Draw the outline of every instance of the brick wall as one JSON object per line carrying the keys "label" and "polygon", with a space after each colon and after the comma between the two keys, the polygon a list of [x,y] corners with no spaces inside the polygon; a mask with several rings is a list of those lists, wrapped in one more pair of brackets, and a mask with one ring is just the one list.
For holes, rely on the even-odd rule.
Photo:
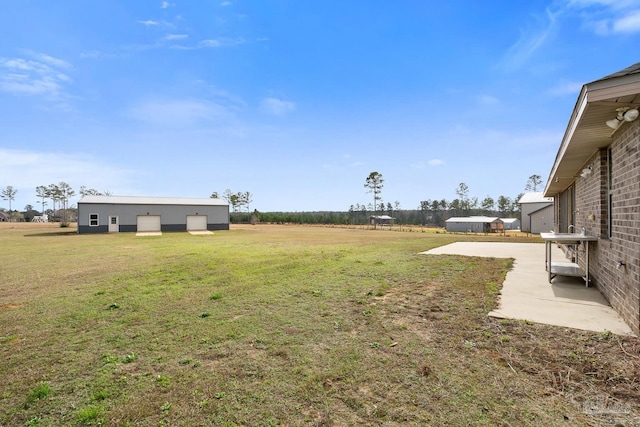
{"label": "brick wall", "polygon": [[[590,246],[590,271],[593,282],[636,334],[640,334],[640,142],[640,119],[629,124],[625,124],[613,137],[611,146],[612,180],[612,207],[611,216],[612,236],[608,237],[608,154],[606,148],[597,151],[585,166],[591,165],[592,173],[584,178],[578,177],[575,184],[575,196],[576,208],[575,221],[576,229],[580,230],[585,226],[587,234],[601,237],[598,242]],[[578,251],[578,261],[584,268],[584,247]],[[618,268],[618,261],[623,261],[626,265]]]}

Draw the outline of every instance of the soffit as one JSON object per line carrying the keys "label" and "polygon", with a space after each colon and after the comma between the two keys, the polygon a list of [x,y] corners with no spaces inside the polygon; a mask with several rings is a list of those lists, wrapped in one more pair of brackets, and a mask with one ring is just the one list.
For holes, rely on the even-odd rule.
{"label": "soffit", "polygon": [[630,125],[624,121],[615,132],[604,123],[615,117],[617,108],[624,107],[640,107],[640,75],[634,72],[620,77],[606,78],[584,86],[572,115],[545,188],[544,196],[553,196],[563,191],[573,183],[594,153],[601,148],[607,147],[611,144],[613,135]]}

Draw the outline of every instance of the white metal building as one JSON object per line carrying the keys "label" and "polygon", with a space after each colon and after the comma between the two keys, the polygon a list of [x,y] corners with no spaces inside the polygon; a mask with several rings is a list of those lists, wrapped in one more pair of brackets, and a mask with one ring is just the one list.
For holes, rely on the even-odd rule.
{"label": "white metal building", "polygon": [[521,221],[517,218],[500,218],[502,221],[504,225],[504,230],[519,230],[521,226]]}
{"label": "white metal building", "polygon": [[128,196],[84,196],[78,203],[78,233],[120,232],[179,231],[204,230],[229,230],[229,204],[221,199],[203,198],[132,197]]}
{"label": "white metal building", "polygon": [[501,219],[496,217],[476,216],[469,217],[452,217],[445,221],[445,225],[446,231],[453,232],[468,232],[483,233],[498,232],[503,230],[503,223]]}
{"label": "white metal building", "polygon": [[543,192],[530,192],[523,195],[518,202],[521,208],[521,231],[525,232],[534,233],[547,232],[553,229],[554,225],[554,197],[544,197]]}

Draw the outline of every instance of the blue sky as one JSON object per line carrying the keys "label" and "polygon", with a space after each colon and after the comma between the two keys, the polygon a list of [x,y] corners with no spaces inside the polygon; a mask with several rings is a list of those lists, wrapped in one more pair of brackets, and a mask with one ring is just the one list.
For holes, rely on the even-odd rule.
{"label": "blue sky", "polygon": [[457,184],[464,182],[474,197],[515,196],[523,191],[529,175],[537,174],[546,180],[582,84],[590,82],[640,61],[640,0],[383,1],[374,0],[332,1],[269,0],[239,1],[21,1],[3,2],[0,28],[0,189],[10,185],[19,190],[12,207],[39,206],[34,187],[65,181],[78,192],[81,185],[119,195],[208,197],[213,191],[250,191],[253,195],[252,209],[263,211],[347,210],[350,205],[371,203],[363,183],[371,171],[379,171],[386,181],[381,198],[407,209],[417,209],[420,199],[455,199]]}

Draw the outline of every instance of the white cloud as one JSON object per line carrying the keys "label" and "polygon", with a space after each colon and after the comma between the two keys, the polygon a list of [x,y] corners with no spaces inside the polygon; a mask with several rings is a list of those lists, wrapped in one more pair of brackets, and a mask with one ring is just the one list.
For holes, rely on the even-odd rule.
{"label": "white cloud", "polygon": [[640,2],[636,0],[568,0],[567,7],[567,11],[577,11],[585,27],[602,36],[625,33],[635,33],[640,32]]}
{"label": "white cloud", "polygon": [[175,5],[169,3],[168,1],[162,1],[160,6],[163,10]]}
{"label": "white cloud", "polygon": [[198,47],[205,48],[214,48],[236,46],[241,45],[245,43],[245,40],[242,38],[221,38],[219,39],[207,39],[200,41]]}
{"label": "white cloud", "polygon": [[102,51],[96,50],[89,50],[91,51],[87,51],[80,53],[80,57],[82,58],[89,59],[112,58],[116,58],[117,56],[116,54],[112,53],[107,53]]}
{"label": "white cloud", "polygon": [[65,61],[48,55],[31,52],[27,54],[35,59],[19,58],[0,58],[0,91],[11,93],[15,95],[42,95],[58,101],[66,96],[64,93],[64,84],[70,83],[72,79],[60,70],[71,68],[71,65]]}
{"label": "white cloud", "polygon": [[434,167],[438,167],[444,165],[445,163],[443,160],[439,159],[431,159],[427,161],[426,160],[426,164],[424,161],[420,161],[416,162],[410,164],[411,167],[417,169],[423,169],[427,166]]}
{"label": "white cloud", "polygon": [[232,118],[231,112],[224,106],[203,100],[191,99],[184,100],[178,99],[172,100],[148,100],[135,105],[127,111],[127,114],[134,119],[157,125],[176,126],[185,126],[192,125],[198,122],[224,118]]}
{"label": "white cloud", "polygon": [[71,65],[67,62],[61,59],[50,56],[45,54],[37,53],[33,53],[36,59],[40,60],[40,61],[49,65],[56,68],[71,68]]}
{"label": "white cloud", "polygon": [[200,46],[205,47],[210,47],[215,48],[220,47],[222,46],[222,42],[218,40],[212,39],[206,39],[208,40],[203,40],[200,42]]}
{"label": "white cloud", "polygon": [[640,9],[635,11],[631,12],[613,22],[613,31],[620,33],[631,33],[640,32]]}
{"label": "white cloud", "polygon": [[575,95],[579,93],[582,87],[583,83],[576,82],[562,81],[553,87],[549,90],[549,94],[556,96]]}
{"label": "white cloud", "polygon": [[105,191],[106,190],[124,192],[134,182],[137,172],[108,164],[89,155],[81,153],[46,152],[0,148],[0,181],[12,186],[18,190],[16,202],[12,205],[21,210],[26,204],[31,204],[38,208],[35,187],[42,185],[47,185],[63,181],[69,184],[77,192],[82,185]]}
{"label": "white cloud", "polygon": [[497,98],[489,95],[484,95],[480,96],[479,101],[481,104],[488,105],[494,105],[499,103],[501,101]]}
{"label": "white cloud", "polygon": [[23,71],[33,71],[41,73],[48,73],[51,69],[47,65],[37,62],[20,58],[15,58],[11,59],[0,59],[0,65],[6,68]]}
{"label": "white cloud", "polygon": [[560,12],[553,12],[547,8],[543,17],[537,17],[538,22],[534,28],[522,29],[520,37],[508,50],[498,65],[502,68],[508,71],[515,71],[521,67],[542,47],[551,39],[556,30],[558,18]]}
{"label": "white cloud", "polygon": [[202,80],[197,80],[193,82],[203,96],[210,98],[215,98],[217,103],[227,105],[231,109],[239,109],[246,106],[246,102],[241,97]]}
{"label": "white cloud", "polygon": [[188,38],[188,34],[167,34],[164,38],[164,40],[172,41],[177,40],[184,40]]}
{"label": "white cloud", "polygon": [[604,6],[613,9],[613,10],[626,9],[626,8],[638,6],[638,0],[568,0],[567,4],[571,7],[584,9],[599,6]]}
{"label": "white cloud", "polygon": [[288,114],[296,109],[296,104],[292,102],[283,100],[276,98],[269,97],[263,99],[260,106],[262,111],[272,115],[282,116]]}
{"label": "white cloud", "polygon": [[0,77],[0,90],[18,95],[57,95],[61,90],[61,85],[53,79],[49,77],[43,77],[35,79],[25,74],[6,74]]}
{"label": "white cloud", "polygon": [[[170,48],[186,50],[192,50],[210,48],[214,48],[231,47],[241,45],[245,43],[245,39],[239,38],[235,39],[225,38],[219,39],[206,39],[202,40],[196,44],[177,44],[169,45]],[[188,34],[173,34],[163,38],[162,41],[173,41],[184,40],[188,38]],[[152,47],[160,47],[164,45],[159,43]]]}
{"label": "white cloud", "polygon": [[139,20],[137,22],[145,26],[157,26],[161,24],[157,21],[151,20]]}
{"label": "white cloud", "polygon": [[229,1],[224,1],[220,3],[220,6],[224,7],[232,5],[231,4],[231,2]]}

